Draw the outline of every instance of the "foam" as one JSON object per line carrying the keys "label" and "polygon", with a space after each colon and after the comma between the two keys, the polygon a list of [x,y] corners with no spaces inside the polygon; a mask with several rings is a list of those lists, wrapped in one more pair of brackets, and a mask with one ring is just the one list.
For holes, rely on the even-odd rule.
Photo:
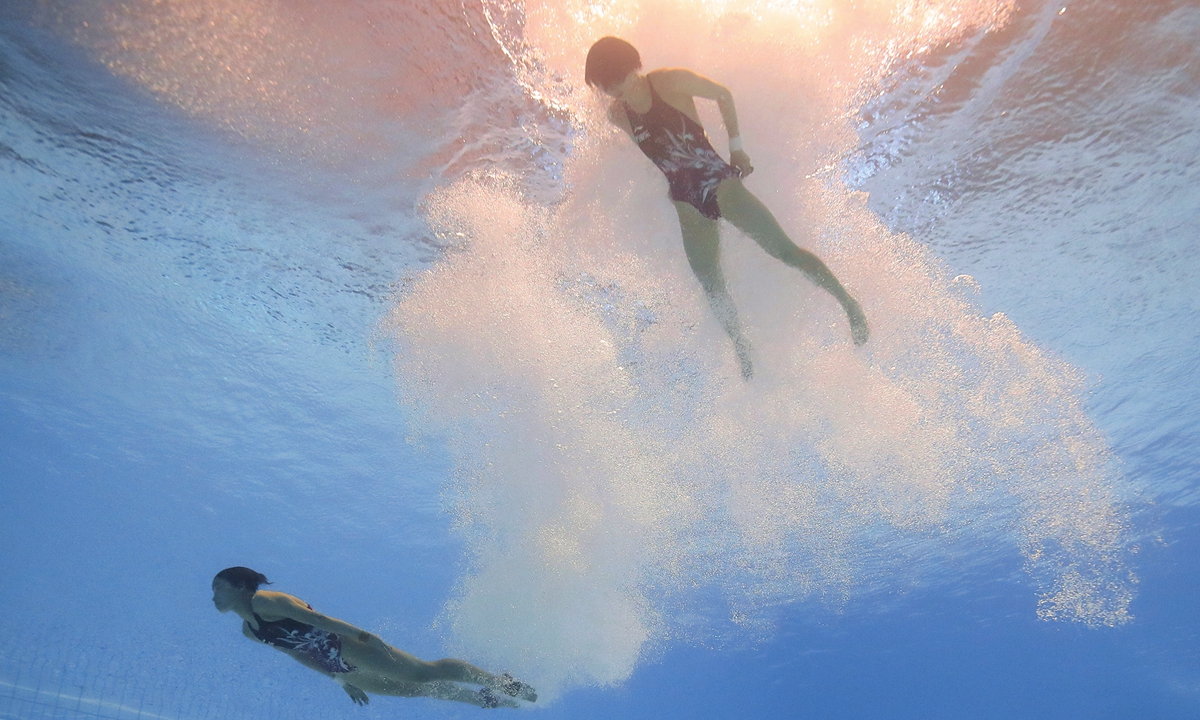
{"label": "foam", "polygon": [[[1107,443],[1079,404],[1084,382],[1079,371],[1028,342],[1005,315],[981,316],[970,277],[953,277],[913,238],[884,229],[860,193],[806,176],[836,149],[853,147],[842,114],[875,78],[866,51],[825,66],[794,62],[818,50],[781,46],[787,32],[742,8],[736,48],[718,41],[732,13],[700,14],[685,28],[663,26],[662,17],[681,18],[680,7],[609,4],[590,14],[569,5],[528,7],[525,33],[539,66],[574,74],[565,45],[614,29],[642,46],[648,66],[696,62],[735,88],[760,169],[749,182],[802,244],[815,249],[863,302],[874,334],[864,349],[853,349],[844,317],[830,298],[726,227],[723,263],[755,352],[757,376],[741,382],[731,352],[684,260],[674,219],[652,167],[603,124],[597,99],[585,91],[542,88],[573,108],[580,135],[566,166],[562,201],[540,203],[503,172],[478,172],[429,196],[424,210],[433,229],[457,245],[400,299],[386,323],[403,344],[396,363],[403,386],[429,425],[449,434],[458,469],[450,500],[473,561],[443,616],[462,650],[498,666],[517,667],[551,691],[575,683],[620,683],[662,641],[768,628],[779,605],[807,601],[838,610],[863,606],[913,584],[954,585],[964,541],[975,561],[1002,575],[1020,557],[1038,591],[1038,616],[1099,626],[1125,623],[1135,580],[1123,561],[1127,530],[1123,480]],[[1002,22],[1008,5],[975,3],[975,24],[878,12],[880,26],[866,29],[912,51]],[[797,21],[830,44],[845,25],[814,23],[811,13]],[[727,611],[707,614],[715,590]],[[705,51],[690,39],[717,36]],[[724,137],[710,114],[710,135]]]}
{"label": "foam", "polygon": [[[588,203],[549,208],[525,202],[511,181],[472,177],[430,198],[430,219],[463,238],[461,246],[417,282],[388,320],[405,345],[397,369],[429,425],[449,434],[458,472],[450,499],[473,561],[444,614],[463,651],[499,666],[518,667],[549,689],[577,683],[619,683],[657,640],[722,632],[722,621],[694,623],[702,590],[718,588],[740,624],[761,625],[779,604],[821,598],[840,607],[916,581],[954,583],[938,566],[947,556],[937,537],[969,535],[981,554],[1022,552],[1041,592],[1040,616],[1103,625],[1127,621],[1132,582],[1120,559],[1126,526],[1119,479],[1104,441],[1080,407],[1078,374],[1028,343],[1004,316],[981,317],[930,257],[908,237],[886,233],[853,194],[834,195],[839,227],[855,227],[869,243],[829,254],[865,300],[874,334],[866,349],[854,351],[836,305],[798,280],[762,282],[756,297],[746,276],[733,279],[759,354],[759,375],[749,384],[739,380],[730,350],[684,268],[666,269],[619,249],[620,234],[579,220]],[[745,276],[769,269],[747,250]],[[647,223],[669,240],[666,223]],[[804,316],[775,309],[788,302]]]}

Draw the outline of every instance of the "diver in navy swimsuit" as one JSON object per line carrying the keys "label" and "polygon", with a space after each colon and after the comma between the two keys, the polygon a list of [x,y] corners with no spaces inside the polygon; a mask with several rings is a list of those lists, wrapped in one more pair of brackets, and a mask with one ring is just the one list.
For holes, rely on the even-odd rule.
{"label": "diver in navy swimsuit", "polygon": [[[726,287],[719,260],[718,219],[724,217],[774,257],[799,270],[832,295],[846,311],[855,345],[863,345],[870,333],[861,307],[820,259],[793,243],[764,204],[744,187],[741,179],[754,171],[742,146],[732,95],[726,87],[686,69],[662,69],[643,74],[640,56],[634,46],[613,36],[598,40],[587,53],[585,82],[614,98],[608,118],[631,136],[646,156],[665,174],[681,225],[685,252],[693,270],[703,286],[711,307],[735,346],[743,377],[748,379],[754,374],[748,344],[741,333],[737,312]],[[699,121],[695,105],[695,97],[716,100],[729,133],[730,161],[726,162],[713,150]]]}
{"label": "diver in navy swimsuit", "polygon": [[[310,668],[332,677],[357,705],[369,702],[368,693],[409,697],[423,696],[467,703],[486,708],[519,707],[512,697],[532,702],[538,698],[533,688],[508,674],[494,675],[460,660],[450,659],[426,662],[384,643],[379,637],[342,621],[322,615],[297,598],[283,593],[257,590],[259,586],[268,583],[266,577],[248,568],[234,567],[219,572],[212,582],[214,606],[221,612],[235,611],[243,620],[243,634],[252,639],[275,647]],[[483,686],[478,690],[469,690],[458,683]]]}
{"label": "diver in navy swimsuit", "polygon": [[[246,627],[253,636],[264,643],[286,650],[301,653],[318,665],[322,671],[331,674],[354,672],[355,667],[348,664],[342,656],[342,643],[338,635],[286,617],[276,621],[267,621],[254,612],[255,625],[246,622]],[[304,604],[307,609],[312,610],[310,605]]]}

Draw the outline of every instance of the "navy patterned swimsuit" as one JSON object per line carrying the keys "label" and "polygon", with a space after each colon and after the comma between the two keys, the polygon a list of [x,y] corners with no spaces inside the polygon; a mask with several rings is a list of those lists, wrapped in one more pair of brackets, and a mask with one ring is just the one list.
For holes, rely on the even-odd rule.
{"label": "navy patterned swimsuit", "polygon": [[348,664],[341,655],[341,639],[338,635],[289,618],[268,622],[263,619],[255,612],[254,617],[259,626],[257,630],[250,626],[251,633],[262,642],[279,648],[298,652],[306,655],[317,663],[324,671],[332,674],[353,672],[357,668]]}
{"label": "navy patterned swimsuit", "polygon": [[671,200],[690,203],[704,216],[714,220],[721,217],[716,192],[721,182],[730,177],[741,177],[741,171],[723,160],[711,146],[701,125],[660,98],[651,83],[647,79],[653,104],[645,114],[638,114],[625,102],[624,107],[635,141],[643,152],[667,176]]}

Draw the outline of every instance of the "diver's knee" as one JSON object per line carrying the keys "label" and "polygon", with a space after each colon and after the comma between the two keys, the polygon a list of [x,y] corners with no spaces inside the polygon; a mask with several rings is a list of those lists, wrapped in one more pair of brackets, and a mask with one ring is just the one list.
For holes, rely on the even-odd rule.
{"label": "diver's knee", "polygon": [[763,249],[771,256],[786,263],[797,267],[801,267],[811,262],[811,254],[805,251],[789,241],[767,244],[763,244]]}
{"label": "diver's knee", "polygon": [[463,662],[452,658],[446,658],[424,663],[424,664],[430,675],[429,680],[459,680],[462,674]]}
{"label": "diver's knee", "polygon": [[800,247],[786,237],[776,242],[765,242],[760,244],[764,251],[774,258],[779,260],[791,266],[810,273],[822,264],[816,255]]}

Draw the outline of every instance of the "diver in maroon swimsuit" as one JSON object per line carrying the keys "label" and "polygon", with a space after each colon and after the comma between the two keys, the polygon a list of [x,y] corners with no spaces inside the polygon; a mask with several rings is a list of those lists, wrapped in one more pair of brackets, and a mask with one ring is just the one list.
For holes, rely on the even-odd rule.
{"label": "diver in maroon swimsuit", "polygon": [[[632,45],[615,37],[604,37],[591,46],[586,63],[586,82],[616,99],[609,108],[609,119],[628,133],[666,177],[681,226],[685,252],[713,310],[734,344],[743,377],[748,379],[754,374],[748,344],[741,334],[736,308],[727,290],[719,261],[718,219],[723,217],[758,243],[770,255],[799,270],[835,297],[847,314],[854,343],[860,346],[868,340],[869,330],[861,307],[819,258],[794,244],[764,204],[744,187],[741,178],[754,171],[742,146],[732,95],[726,87],[686,69],[661,69],[642,74],[640,55]],[[696,97],[716,100],[729,133],[730,162],[725,162],[712,148],[699,121],[694,101]]]}
{"label": "diver in maroon swimsuit", "polygon": [[[257,589],[268,581],[265,576],[246,567],[232,567],[219,572],[212,582],[214,606],[221,612],[235,611],[244,620],[242,630],[247,637],[275,647],[308,667],[333,678],[357,705],[369,702],[368,693],[408,697],[422,696],[463,702],[486,708],[519,707],[511,696],[534,702],[538,698],[533,688],[507,674],[494,675],[460,660],[450,659],[426,662],[384,643],[379,637],[342,621],[320,614],[298,598],[282,593]],[[478,690],[469,690],[458,683],[483,686]]]}

